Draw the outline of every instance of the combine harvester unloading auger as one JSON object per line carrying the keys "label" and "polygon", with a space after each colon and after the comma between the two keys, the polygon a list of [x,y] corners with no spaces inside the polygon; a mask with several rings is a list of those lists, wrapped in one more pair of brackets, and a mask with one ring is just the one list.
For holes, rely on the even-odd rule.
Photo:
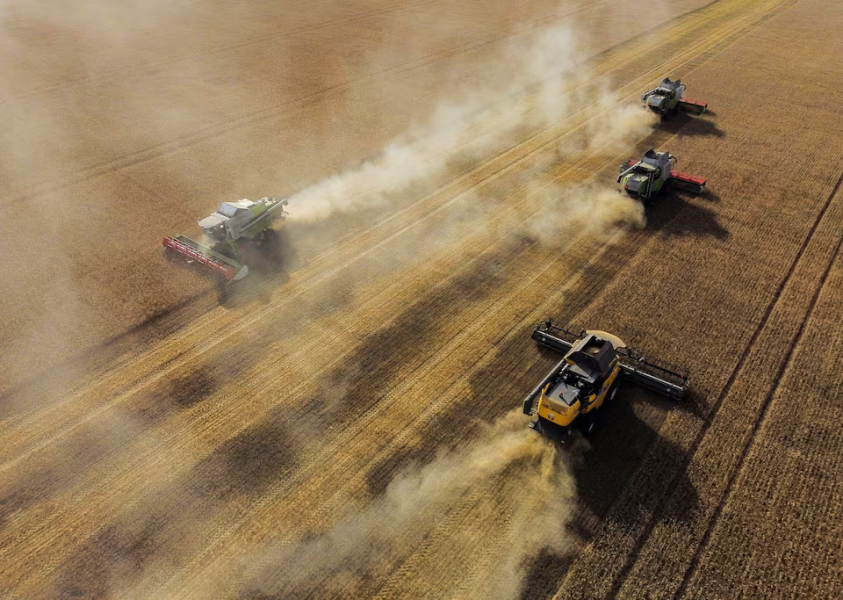
{"label": "combine harvester unloading auger", "polygon": [[244,253],[252,248],[260,249],[273,241],[277,235],[273,225],[278,221],[283,221],[288,214],[282,208],[289,203],[286,199],[279,200],[272,197],[266,197],[254,202],[246,199],[233,202],[223,202],[217,211],[198,222],[203,229],[209,241],[208,245],[196,241],[182,235],[165,237],[162,242],[166,252],[174,256],[179,255],[191,263],[201,264],[212,271],[224,281],[235,281],[244,278],[249,271],[243,260]]}
{"label": "combine harvester unloading auger", "polygon": [[650,148],[640,160],[630,159],[624,164],[620,166],[620,174],[616,181],[621,185],[621,190],[632,196],[646,200],[663,191],[668,193],[673,189],[680,189],[696,194],[701,194],[706,184],[706,179],[673,170],[673,161],[678,162],[678,159],[667,152],[659,152]]}
{"label": "combine harvester unloading auger", "polygon": [[549,320],[536,326],[532,335],[537,344],[563,354],[563,357],[523,401],[523,413],[537,418],[529,424],[533,429],[554,440],[565,442],[576,433],[590,433],[595,425],[595,411],[615,397],[621,383],[636,384],[675,400],[682,400],[689,386],[689,374],[666,362],[645,356],[641,351],[630,348],[618,337],[601,331],[576,331],[554,325],[553,321]]}
{"label": "combine harvester unloading auger", "polygon": [[646,107],[660,115],[663,119],[670,115],[681,111],[696,115],[701,115],[707,110],[708,104],[703,102],[684,98],[685,85],[680,80],[672,81],[666,77],[658,87],[642,95],[642,101],[646,103]]}

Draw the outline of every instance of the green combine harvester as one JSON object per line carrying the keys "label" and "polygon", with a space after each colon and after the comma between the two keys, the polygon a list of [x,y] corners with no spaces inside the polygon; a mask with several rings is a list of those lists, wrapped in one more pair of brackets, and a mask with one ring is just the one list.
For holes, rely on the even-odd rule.
{"label": "green combine harvester", "polygon": [[273,227],[277,221],[283,221],[288,214],[282,208],[289,203],[286,199],[279,200],[272,197],[266,197],[254,202],[247,199],[231,202],[223,202],[217,211],[198,222],[208,240],[206,245],[182,235],[164,237],[163,244],[166,253],[186,258],[188,263],[202,264],[226,281],[235,281],[244,278],[249,271],[243,260],[244,253],[251,248],[258,249],[267,245],[275,239],[276,231]]}
{"label": "green combine harvester", "polygon": [[680,189],[696,194],[701,194],[706,183],[706,179],[673,170],[673,163],[679,160],[667,152],[659,152],[650,148],[640,160],[630,159],[624,164],[620,166],[620,174],[617,180],[621,191],[645,201],[662,192],[669,193],[674,189]]}
{"label": "green combine harvester", "polygon": [[684,98],[685,85],[680,80],[672,81],[666,77],[658,87],[643,94],[642,100],[650,110],[659,114],[663,119],[670,115],[681,111],[696,115],[701,115],[707,110],[708,104],[694,100]]}

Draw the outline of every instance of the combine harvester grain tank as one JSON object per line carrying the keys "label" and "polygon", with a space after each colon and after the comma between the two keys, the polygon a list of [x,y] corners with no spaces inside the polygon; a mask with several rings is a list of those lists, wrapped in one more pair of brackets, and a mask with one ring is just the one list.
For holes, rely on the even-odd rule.
{"label": "combine harvester grain tank", "polygon": [[688,373],[667,362],[647,356],[643,353],[628,346],[617,336],[598,330],[579,330],[561,327],[549,320],[534,327],[532,338],[541,346],[562,354],[562,358],[528,395],[523,402],[523,413],[536,417],[529,426],[552,439],[564,442],[577,432],[590,433],[595,423],[595,412],[608,400],[614,399],[621,383],[638,385],[675,400],[681,400],[686,394],[690,382]]}
{"label": "combine harvester grain tank", "polygon": [[164,237],[163,244],[166,252],[172,256],[183,258],[188,262],[202,265],[226,281],[235,281],[243,279],[250,271],[242,258],[249,249],[260,249],[275,239],[276,231],[273,227],[276,223],[285,219],[288,214],[282,209],[289,202],[285,199],[278,199],[271,197],[266,197],[254,202],[246,199],[233,202],[223,202],[217,211],[198,222],[208,240],[206,244],[181,235]]}

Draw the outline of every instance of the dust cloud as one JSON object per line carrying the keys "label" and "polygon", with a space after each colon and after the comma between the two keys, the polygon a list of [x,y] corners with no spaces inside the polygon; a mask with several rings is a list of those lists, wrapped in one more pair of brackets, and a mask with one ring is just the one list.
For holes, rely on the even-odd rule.
{"label": "dust cloud", "polygon": [[[439,576],[448,568],[447,554],[462,546],[460,576],[467,580],[449,582],[448,589],[460,588],[470,597],[506,599],[517,597],[525,571],[525,560],[543,549],[564,553],[570,537],[565,528],[575,497],[575,481],[556,446],[528,428],[524,416],[513,411],[487,426],[476,441],[463,448],[442,454],[425,466],[411,468],[395,477],[382,495],[358,513],[346,516],[318,537],[292,542],[244,557],[245,572],[244,586],[249,592],[295,594],[316,588],[323,594],[346,592],[360,585],[377,569],[399,556],[422,552],[414,577],[401,586],[425,582],[440,594],[447,593]],[[458,520],[450,516],[478,501],[493,504],[494,518],[480,512],[477,523],[461,529]],[[497,549],[476,542],[478,537],[489,539]]]}
{"label": "dust cloud", "polygon": [[646,221],[643,204],[626,195],[620,194],[615,190],[593,185],[575,186],[563,186],[551,184],[541,187],[535,186],[534,194],[543,207],[525,221],[525,227],[528,233],[546,244],[564,244],[575,231],[577,235],[607,239],[620,228],[626,226],[643,227]]}
{"label": "dust cloud", "polygon": [[653,115],[637,106],[622,105],[604,82],[592,81],[582,64],[589,46],[565,25],[544,30],[528,43],[512,44],[502,54],[491,59],[483,81],[473,86],[457,88],[450,99],[441,103],[426,122],[412,125],[405,135],[393,141],[377,156],[357,166],[324,179],[290,197],[290,209],[297,222],[317,221],[335,214],[387,205],[393,195],[421,183],[431,185],[447,171],[450,164],[468,161],[475,162],[495,155],[575,114],[582,114],[585,121],[584,134],[559,146],[553,155],[531,162],[531,172],[538,174],[556,160],[586,152],[618,152],[649,132],[655,122]]}

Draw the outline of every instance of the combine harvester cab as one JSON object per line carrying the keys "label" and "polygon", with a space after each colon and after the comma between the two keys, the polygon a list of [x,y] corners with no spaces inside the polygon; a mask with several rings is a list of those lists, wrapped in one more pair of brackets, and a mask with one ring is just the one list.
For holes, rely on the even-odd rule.
{"label": "combine harvester cab", "polygon": [[620,173],[617,179],[621,191],[645,201],[664,191],[668,193],[673,189],[680,189],[697,194],[702,193],[706,184],[706,179],[698,177],[682,172],[673,169],[673,164],[679,160],[667,152],[659,152],[650,148],[640,160],[628,159],[626,163],[619,167]]}
{"label": "combine harvester cab", "polygon": [[618,337],[602,331],[561,328],[549,320],[536,326],[532,335],[537,344],[561,354],[562,358],[528,395],[523,402],[523,413],[536,418],[529,424],[531,428],[556,441],[567,442],[573,435],[590,433],[595,425],[595,413],[606,401],[614,400],[621,382],[639,385],[675,400],[682,400],[689,386],[688,373],[664,361],[647,357],[639,351],[630,348]]}
{"label": "combine harvester cab", "polygon": [[642,95],[642,100],[649,109],[658,114],[663,118],[681,111],[696,115],[702,115],[707,109],[707,103],[684,98],[685,85],[681,83],[681,80],[671,81],[670,78],[665,78],[658,87],[651,90]]}
{"label": "combine harvester cab", "polygon": [[289,203],[286,199],[279,200],[272,197],[266,197],[254,202],[246,199],[233,202],[223,202],[217,211],[198,222],[209,242],[204,244],[182,235],[165,237],[162,242],[166,252],[173,256],[184,258],[188,262],[202,265],[227,282],[240,280],[250,273],[247,265],[242,262],[242,256],[247,249],[272,241],[277,234],[273,226],[276,221],[283,221],[288,214],[282,208]]}

